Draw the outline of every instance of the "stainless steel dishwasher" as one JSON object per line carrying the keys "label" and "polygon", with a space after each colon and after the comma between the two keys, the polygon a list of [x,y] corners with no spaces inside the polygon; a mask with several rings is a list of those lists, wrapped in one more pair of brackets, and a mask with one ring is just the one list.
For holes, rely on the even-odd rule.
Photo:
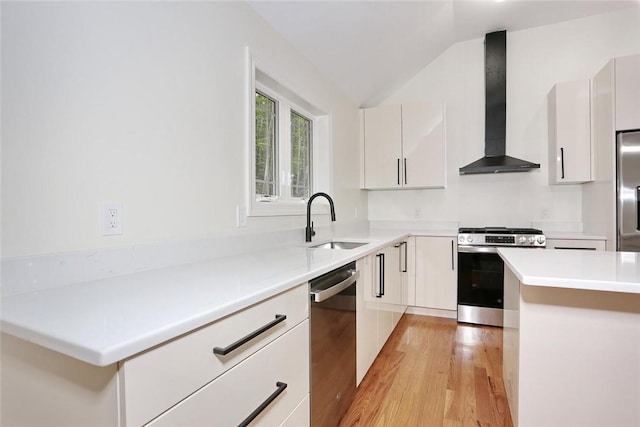
{"label": "stainless steel dishwasher", "polygon": [[310,281],[311,305],[310,321],[311,341],[311,427],[333,427],[337,425],[349,407],[355,394],[356,387],[356,282],[359,272],[355,269],[357,263],[353,262]]}

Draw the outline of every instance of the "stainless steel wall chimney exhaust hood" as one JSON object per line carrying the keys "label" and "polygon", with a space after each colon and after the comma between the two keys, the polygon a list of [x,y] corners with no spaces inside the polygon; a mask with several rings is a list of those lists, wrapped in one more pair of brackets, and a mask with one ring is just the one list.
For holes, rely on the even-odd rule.
{"label": "stainless steel wall chimney exhaust hood", "polygon": [[540,168],[540,164],[533,163],[506,155],[506,30],[485,34],[485,157],[458,169],[461,175],[470,174],[516,172],[528,171],[536,168]]}

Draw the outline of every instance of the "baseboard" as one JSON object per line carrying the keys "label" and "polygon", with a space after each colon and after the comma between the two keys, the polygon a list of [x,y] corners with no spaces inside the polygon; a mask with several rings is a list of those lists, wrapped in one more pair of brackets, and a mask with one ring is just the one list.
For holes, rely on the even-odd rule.
{"label": "baseboard", "polygon": [[407,314],[413,314],[417,315],[430,316],[441,317],[446,318],[457,319],[457,310],[448,310],[436,309],[421,307],[409,306],[406,311]]}

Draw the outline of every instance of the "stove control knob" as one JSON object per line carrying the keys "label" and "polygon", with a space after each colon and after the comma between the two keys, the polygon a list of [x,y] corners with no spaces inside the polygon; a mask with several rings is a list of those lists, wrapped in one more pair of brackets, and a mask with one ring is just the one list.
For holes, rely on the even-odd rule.
{"label": "stove control knob", "polygon": [[537,241],[539,244],[543,244],[545,241],[545,237],[543,236],[538,236]]}
{"label": "stove control knob", "polygon": [[474,236],[471,235],[467,236],[467,242],[471,243],[472,241],[473,243],[473,237]]}
{"label": "stove control knob", "polygon": [[526,243],[527,239],[525,236],[522,236],[518,237],[518,242],[519,244],[523,244]]}
{"label": "stove control knob", "polygon": [[534,244],[536,239],[535,238],[534,236],[530,236],[528,239],[529,244],[533,245]]}
{"label": "stove control knob", "polygon": [[460,235],[458,238],[458,242],[461,244],[465,242],[465,237],[464,235]]}

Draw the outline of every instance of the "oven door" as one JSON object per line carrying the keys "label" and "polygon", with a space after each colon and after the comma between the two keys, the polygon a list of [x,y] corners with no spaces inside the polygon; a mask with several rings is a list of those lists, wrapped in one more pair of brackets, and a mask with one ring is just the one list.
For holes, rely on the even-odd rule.
{"label": "oven door", "polygon": [[482,247],[458,246],[458,320],[462,322],[491,325],[502,326],[502,317],[504,286],[504,263],[498,254],[496,247]]}

